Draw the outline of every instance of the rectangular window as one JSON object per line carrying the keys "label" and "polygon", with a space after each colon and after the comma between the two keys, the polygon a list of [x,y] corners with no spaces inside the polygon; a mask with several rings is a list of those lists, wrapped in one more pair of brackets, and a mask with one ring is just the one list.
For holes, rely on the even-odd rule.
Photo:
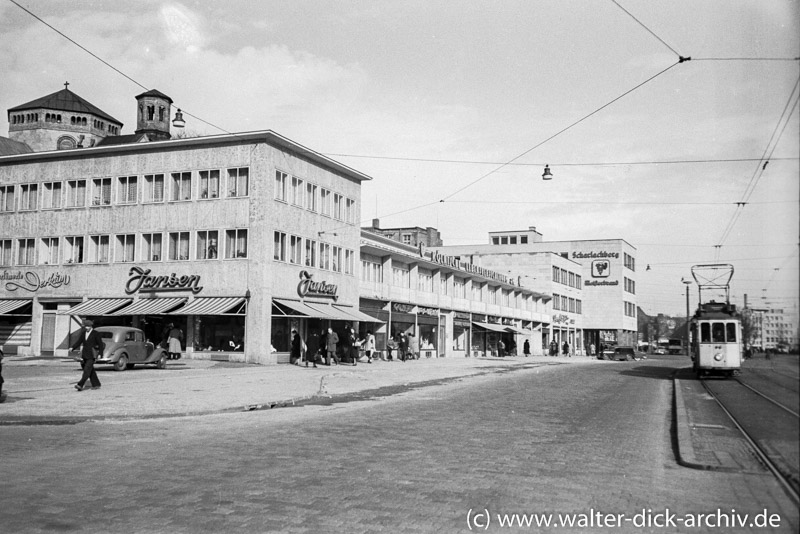
{"label": "rectangular window", "polygon": [[553,265],[552,270],[552,274],[553,282],[555,283],[559,283],[560,281],[560,271],[558,267]]}
{"label": "rectangular window", "polygon": [[219,198],[220,188],[220,170],[207,170],[205,171],[200,171],[199,174],[200,199],[210,199]]}
{"label": "rectangular window", "polygon": [[275,199],[280,201],[287,202],[287,182],[288,174],[276,170],[275,179]]}
{"label": "rectangular window", "polygon": [[218,256],[218,231],[214,230],[210,231],[197,231],[196,252],[196,259],[216,259]]}
{"label": "rectangular window", "polygon": [[357,221],[355,204],[355,200],[348,198],[346,200],[346,208],[345,219],[347,223],[355,224]]}
{"label": "rectangular window", "polygon": [[305,239],[305,266],[310,267],[317,267],[317,244],[315,240]]}
{"label": "rectangular window", "polygon": [[83,207],[86,205],[86,180],[71,180],[67,181],[67,191],[66,208]]}
{"label": "rectangular window", "polygon": [[44,184],[43,190],[42,209],[58,209],[62,207],[62,182],[48,182]]}
{"label": "rectangular window", "polygon": [[569,272],[569,286],[572,287],[576,287],[575,284],[575,274],[571,272]]}
{"label": "rectangular window", "polygon": [[20,186],[20,202],[19,209],[20,211],[29,210],[36,210],[38,206],[38,184],[24,184]]}
{"label": "rectangular window", "polygon": [[120,262],[134,262],[136,257],[135,252],[135,234],[122,234],[117,235],[115,257],[115,261]]}
{"label": "rectangular window", "polygon": [[124,176],[118,178],[118,189],[117,204],[135,204],[138,200],[138,176]]}
{"label": "rectangular window", "polygon": [[84,263],[84,236],[67,236],[65,242],[66,240],[65,263],[71,263],[80,264]]}
{"label": "rectangular window", "polygon": [[93,179],[92,200],[92,205],[95,206],[111,205],[111,178],[99,178],[97,179]]}
{"label": "rectangular window", "polygon": [[189,259],[190,237],[189,232],[170,232],[168,242],[168,259],[171,260],[184,261]]}
{"label": "rectangular window", "polygon": [[273,249],[273,259],[276,261],[286,261],[286,234],[282,232],[276,231],[274,232]]}
{"label": "rectangular window", "polygon": [[394,286],[399,287],[406,288],[410,288],[410,280],[409,271],[405,268],[397,267],[393,266],[392,269],[393,280],[392,281]]}
{"label": "rectangular window", "polygon": [[459,298],[466,298],[466,283],[464,279],[454,278],[454,297]]}
{"label": "rectangular window", "polygon": [[331,192],[324,188],[320,188],[320,198],[321,214],[325,216],[332,216],[332,199]]}
{"label": "rectangular window", "polygon": [[578,314],[582,314],[582,301],[578,299],[576,299],[576,313]]}
{"label": "rectangular window", "polygon": [[514,245],[517,244],[517,236],[510,236],[509,240],[509,244],[510,244]]}
{"label": "rectangular window", "polygon": [[325,270],[330,270],[331,264],[331,245],[323,243],[320,243],[319,248],[320,259],[319,268]]}
{"label": "rectangular window", "polygon": [[14,188],[13,184],[8,186],[0,186],[0,212],[9,212],[14,211]]}
{"label": "rectangular window", "polygon": [[576,275],[576,287],[580,289],[582,286],[582,279],[581,275]]}
{"label": "rectangular window", "polygon": [[348,275],[355,275],[354,270],[355,260],[354,262],[355,255],[354,251],[347,249],[345,252],[344,273]]}
{"label": "rectangular window", "polygon": [[31,238],[24,239],[18,239],[18,258],[17,265],[33,265],[35,261],[35,239]]}
{"label": "rectangular window", "polygon": [[170,201],[183,201],[191,199],[192,177],[191,172],[180,172],[171,174],[172,180],[171,186],[172,186]]}
{"label": "rectangular window", "polygon": [[48,238],[43,238],[41,242],[42,245],[39,257],[39,264],[59,264],[59,237],[50,237]]}
{"label": "rectangular window", "polygon": [[230,197],[243,197],[249,195],[249,168],[247,167],[228,169],[228,191]]}
{"label": "rectangular window", "polygon": [[143,235],[143,239],[144,247],[142,261],[163,261],[162,244],[162,233],[148,233]]}
{"label": "rectangular window", "polygon": [[89,263],[109,263],[109,235],[96,235],[90,236],[89,245]]}
{"label": "rectangular window", "polygon": [[9,266],[13,265],[13,241],[10,239],[0,240],[0,266]]}
{"label": "rectangular window", "polygon": [[165,197],[164,192],[164,174],[153,174],[149,175],[145,175],[145,185],[143,202],[163,202]]}
{"label": "rectangular window", "polygon": [[291,182],[291,203],[296,206],[303,206],[304,181],[296,177],[292,177]]}
{"label": "rectangular window", "polygon": [[333,217],[338,220],[343,220],[343,196],[337,193],[334,193],[333,198]]}
{"label": "rectangular window", "polygon": [[318,212],[317,201],[317,186],[311,183],[306,184],[305,206],[307,210],[314,212]]}
{"label": "rectangular window", "polygon": [[337,246],[332,246],[332,272],[342,272],[342,248]]}
{"label": "rectangular window", "polygon": [[226,259],[241,258],[247,258],[248,250],[248,233],[247,229],[234,229],[226,231]]}
{"label": "rectangular window", "polygon": [[520,236],[520,244],[527,244],[528,242],[528,236]]}
{"label": "rectangular window", "polygon": [[554,293],[553,295],[552,302],[552,307],[554,311],[559,311],[560,309],[560,305],[561,301],[559,295]]}
{"label": "rectangular window", "polygon": [[295,264],[301,264],[302,258],[302,238],[297,236],[290,236],[289,258],[289,262]]}

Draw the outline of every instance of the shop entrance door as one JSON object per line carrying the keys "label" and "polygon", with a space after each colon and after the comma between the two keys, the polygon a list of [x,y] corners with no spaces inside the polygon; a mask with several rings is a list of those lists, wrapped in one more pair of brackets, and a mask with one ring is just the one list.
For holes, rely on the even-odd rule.
{"label": "shop entrance door", "polygon": [[55,348],[56,315],[52,313],[44,313],[42,317],[41,351],[42,355],[52,355]]}

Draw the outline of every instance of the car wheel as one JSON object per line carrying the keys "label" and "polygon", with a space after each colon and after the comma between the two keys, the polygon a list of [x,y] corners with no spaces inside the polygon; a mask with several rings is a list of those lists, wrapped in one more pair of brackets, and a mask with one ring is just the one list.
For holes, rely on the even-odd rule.
{"label": "car wheel", "polygon": [[156,367],[159,369],[165,369],[166,367],[166,355],[162,353],[161,357],[159,359],[156,363]]}
{"label": "car wheel", "polygon": [[118,360],[118,361],[114,363],[114,370],[117,371],[123,371],[127,369],[128,361],[128,359],[127,354],[122,354]]}
{"label": "car wheel", "polygon": [[129,370],[133,369],[135,365],[136,364],[129,363],[126,365],[126,369]]}

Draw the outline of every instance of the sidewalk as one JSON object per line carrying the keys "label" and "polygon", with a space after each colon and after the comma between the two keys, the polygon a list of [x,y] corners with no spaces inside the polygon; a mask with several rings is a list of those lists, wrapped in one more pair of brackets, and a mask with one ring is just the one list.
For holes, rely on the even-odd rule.
{"label": "sidewalk", "polygon": [[[102,387],[96,390],[75,391],[74,385],[80,377],[79,363],[61,358],[22,358],[6,357],[3,363],[4,391],[8,396],[6,402],[0,405],[0,425],[21,424],[62,424],[101,420],[121,420],[198,415],[272,408],[303,400],[394,386],[404,386],[549,365],[588,364],[598,361],[587,358],[519,357],[500,358],[439,358],[400,362],[375,361],[371,364],[345,365],[318,368],[289,365],[265,366],[212,361],[183,359],[169,362],[165,370],[143,367],[116,373],[108,366],[97,367]],[[20,368],[25,366],[42,367],[42,371]]]}

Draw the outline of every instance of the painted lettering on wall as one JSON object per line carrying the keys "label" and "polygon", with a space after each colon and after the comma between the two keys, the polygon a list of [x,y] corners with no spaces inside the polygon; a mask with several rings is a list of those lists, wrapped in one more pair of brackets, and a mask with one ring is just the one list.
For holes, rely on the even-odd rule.
{"label": "painted lettering on wall", "polygon": [[596,252],[592,251],[590,252],[573,252],[572,255],[573,258],[583,259],[600,258],[619,258],[619,252],[612,252],[602,251]]}
{"label": "painted lettering on wall", "polygon": [[70,281],[70,276],[62,273],[52,273],[48,276],[44,278],[40,277],[36,272],[29,271],[25,272],[19,271],[15,273],[11,273],[4,271],[0,276],[0,280],[6,280],[5,288],[9,291],[24,290],[24,291],[33,292],[50,287],[53,288],[58,288],[65,285],[69,285]]}
{"label": "painted lettering on wall", "polygon": [[300,281],[297,288],[298,295],[302,298],[309,296],[323,297],[332,298],[335,302],[338,298],[337,292],[338,288],[337,285],[329,284],[324,281],[317,282],[313,281],[313,275],[304,270],[300,272]]}
{"label": "painted lettering on wall", "polygon": [[606,280],[586,280],[584,283],[585,286],[615,286],[619,285],[619,281],[617,280],[612,281]]}
{"label": "painted lettering on wall", "polygon": [[131,267],[129,274],[130,277],[125,286],[125,293],[130,294],[138,292],[177,291],[190,290],[194,294],[198,293],[204,288],[199,285],[200,279],[200,275],[183,275],[179,277],[174,273],[167,275],[151,275],[151,269],[144,269],[137,267]]}

